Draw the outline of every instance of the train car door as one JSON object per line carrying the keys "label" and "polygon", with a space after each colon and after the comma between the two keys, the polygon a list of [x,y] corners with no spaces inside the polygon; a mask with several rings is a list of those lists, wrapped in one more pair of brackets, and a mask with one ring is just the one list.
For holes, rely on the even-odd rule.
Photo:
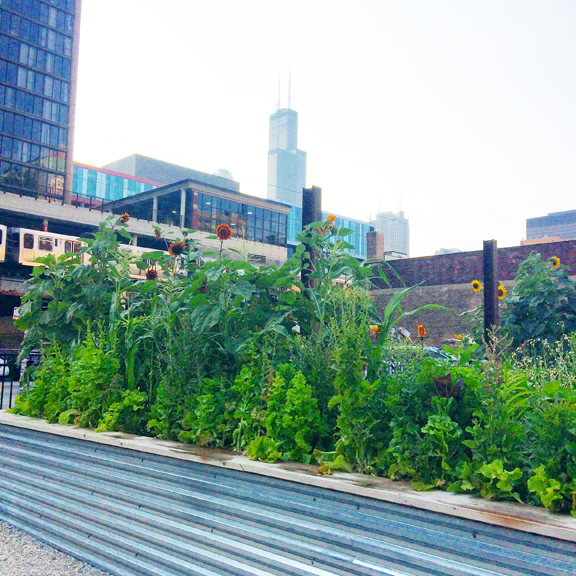
{"label": "train car door", "polygon": [[6,258],[7,231],[7,227],[3,225],[0,225],[0,262],[4,262]]}
{"label": "train car door", "polygon": [[18,260],[19,264],[32,265],[36,257],[36,241],[35,234],[31,231],[19,230],[20,238],[20,252]]}

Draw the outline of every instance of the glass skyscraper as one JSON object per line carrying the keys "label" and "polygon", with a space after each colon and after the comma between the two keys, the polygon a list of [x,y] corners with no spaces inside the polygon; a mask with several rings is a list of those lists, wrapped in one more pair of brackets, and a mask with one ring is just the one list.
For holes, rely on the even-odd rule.
{"label": "glass skyscraper", "polygon": [[59,198],[69,202],[71,198],[73,170],[72,157],[79,31],[81,0],[0,0],[0,188],[17,192]]}
{"label": "glass skyscraper", "polygon": [[270,116],[267,193],[268,199],[277,201],[294,206],[302,207],[302,190],[306,185],[306,152],[297,149],[298,121],[298,113],[290,108],[283,108]]}

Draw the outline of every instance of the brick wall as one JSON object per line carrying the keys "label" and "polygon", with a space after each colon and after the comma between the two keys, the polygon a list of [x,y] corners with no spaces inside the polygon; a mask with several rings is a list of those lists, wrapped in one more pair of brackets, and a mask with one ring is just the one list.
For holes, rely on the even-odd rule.
{"label": "brick wall", "polygon": [[[410,331],[414,340],[417,333],[417,322],[425,325],[426,331],[425,343],[432,346],[441,346],[443,341],[450,340],[457,334],[469,334],[473,319],[471,312],[482,303],[483,293],[474,293],[469,283],[465,284],[432,286],[422,286],[413,290],[405,296],[402,302],[402,309],[407,312],[427,304],[438,304],[454,310],[455,314],[440,309],[428,309],[408,317],[397,324]],[[382,313],[392,294],[393,290],[372,290],[372,297],[378,312]]]}
{"label": "brick wall", "polygon": [[[483,251],[468,252],[390,261],[380,266],[394,287],[411,286],[421,283],[425,286],[467,284],[476,279],[483,281]],[[519,264],[525,260],[532,252],[539,252],[545,260],[556,255],[562,262],[576,272],[576,240],[526,246],[518,246],[498,249],[498,263],[499,277],[501,281],[514,280]],[[378,287],[383,289],[388,288],[386,282],[376,277],[375,282]],[[400,281],[395,276],[394,271],[401,277]]]}

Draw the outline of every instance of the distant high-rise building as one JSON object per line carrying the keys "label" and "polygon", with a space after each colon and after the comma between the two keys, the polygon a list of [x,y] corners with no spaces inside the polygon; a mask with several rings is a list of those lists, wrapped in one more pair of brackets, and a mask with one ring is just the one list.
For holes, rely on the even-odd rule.
{"label": "distant high-rise building", "polygon": [[81,0],[1,0],[0,8],[0,188],[26,193],[58,197],[69,203],[71,199],[73,169],[73,141]]}
{"label": "distant high-rise building", "polygon": [[569,240],[576,239],[576,210],[571,210],[562,212],[550,213],[546,216],[531,218],[526,220],[526,230],[527,240],[537,239],[549,237],[557,237],[564,240]]}
{"label": "distant high-rise building", "polygon": [[306,152],[297,149],[298,121],[298,113],[290,108],[282,108],[270,116],[267,192],[268,199],[274,200],[298,207],[302,207],[302,191],[306,184]]}
{"label": "distant high-rise building", "polygon": [[403,254],[409,257],[409,220],[404,217],[404,211],[398,213],[388,212],[377,213],[375,221],[373,219],[370,223],[375,229],[384,233],[385,237],[384,242],[385,252]]}
{"label": "distant high-rise building", "polygon": [[441,248],[435,251],[435,255],[442,255],[458,253],[464,252],[463,251],[457,248]]}

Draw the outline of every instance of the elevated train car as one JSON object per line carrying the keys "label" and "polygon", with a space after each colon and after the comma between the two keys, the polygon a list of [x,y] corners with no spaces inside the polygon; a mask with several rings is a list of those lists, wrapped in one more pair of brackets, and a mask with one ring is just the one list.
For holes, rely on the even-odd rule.
{"label": "elevated train car", "polygon": [[[52,254],[56,257],[70,252],[79,253],[82,246],[85,245],[81,238],[49,232],[15,227],[8,228],[0,224],[0,262],[4,261],[29,266],[38,266],[37,258]],[[120,249],[137,258],[141,258],[148,252],[153,252],[157,250],[129,245],[121,245]],[[129,269],[131,277],[137,279],[145,279],[147,270],[141,270],[132,262]]]}
{"label": "elevated train car", "polygon": [[0,262],[4,262],[6,257],[6,252],[7,232],[7,227],[4,225],[0,225]]}
{"label": "elevated train car", "polygon": [[5,256],[5,261],[28,266],[36,266],[41,265],[34,261],[38,258],[52,254],[57,257],[68,252],[79,252],[82,244],[78,238],[71,236],[42,231],[20,228],[11,228],[7,228],[7,240]]}

